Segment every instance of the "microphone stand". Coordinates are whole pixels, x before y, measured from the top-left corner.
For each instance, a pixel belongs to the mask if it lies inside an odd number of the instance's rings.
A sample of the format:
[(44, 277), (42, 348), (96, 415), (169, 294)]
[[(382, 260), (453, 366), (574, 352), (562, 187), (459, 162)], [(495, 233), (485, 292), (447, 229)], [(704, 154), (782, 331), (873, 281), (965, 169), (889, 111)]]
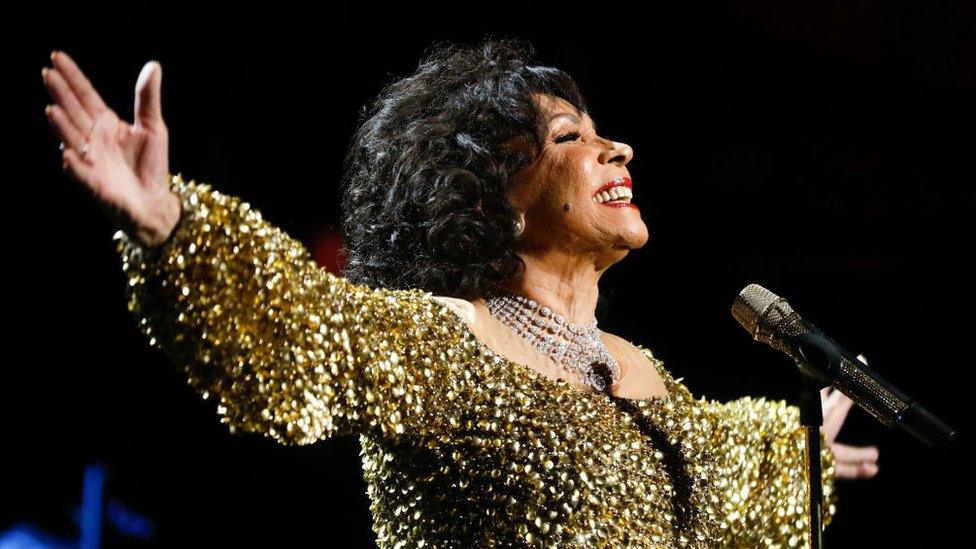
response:
[[(803, 374), (804, 385), (799, 394), (800, 423), (805, 427), (806, 433), (808, 494), (809, 528), (809, 535), (811, 542), (811, 549), (822, 549), (823, 545), (822, 534), (822, 474), (820, 453), (821, 449), (820, 427), (823, 423), (823, 414), (819, 383), (813, 378)], [(804, 372), (804, 366), (797, 361), (800, 371)]]

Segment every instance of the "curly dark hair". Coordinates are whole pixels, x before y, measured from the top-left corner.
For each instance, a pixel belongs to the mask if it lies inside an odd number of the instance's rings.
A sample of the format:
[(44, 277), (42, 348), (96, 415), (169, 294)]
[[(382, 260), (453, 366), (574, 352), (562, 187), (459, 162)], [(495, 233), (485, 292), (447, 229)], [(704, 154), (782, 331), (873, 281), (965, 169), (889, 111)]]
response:
[[(515, 252), (517, 240), (514, 225), (518, 215), (506, 192), (514, 174), (531, 163), (542, 149), (545, 137), (544, 116), (532, 98), (532, 93), (545, 93), (563, 98), (582, 112), (589, 111), (575, 81), (561, 69), (530, 64), (537, 53), (531, 43), (524, 39), (487, 35), (474, 47), (440, 40), (428, 48), (415, 73), (386, 84), (376, 99), (362, 109), (360, 128), (354, 133), (344, 159), (341, 229), (346, 264), (342, 275), (353, 283), (396, 289), (418, 288), (436, 294), (471, 300), (483, 296), (525, 271), (525, 264)], [(524, 135), (534, 147), (515, 148), (502, 145), (509, 139)]]

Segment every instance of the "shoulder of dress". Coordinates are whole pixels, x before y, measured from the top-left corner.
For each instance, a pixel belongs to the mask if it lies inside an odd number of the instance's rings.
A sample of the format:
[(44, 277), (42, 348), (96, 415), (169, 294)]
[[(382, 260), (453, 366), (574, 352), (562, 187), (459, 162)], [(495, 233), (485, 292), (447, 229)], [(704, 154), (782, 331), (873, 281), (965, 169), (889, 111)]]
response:
[(459, 298), (445, 296), (431, 295), (430, 297), (444, 304), (458, 315), (470, 325), (474, 324), (476, 319), (476, 310), (474, 304), (469, 301)]

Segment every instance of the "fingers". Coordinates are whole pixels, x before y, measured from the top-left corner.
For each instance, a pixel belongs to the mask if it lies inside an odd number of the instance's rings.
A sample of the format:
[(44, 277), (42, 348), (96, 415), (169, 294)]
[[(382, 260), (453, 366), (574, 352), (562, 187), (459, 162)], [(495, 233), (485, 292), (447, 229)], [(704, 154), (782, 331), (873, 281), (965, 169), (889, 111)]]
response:
[(879, 449), (875, 446), (856, 447), (839, 443), (832, 443), (831, 449), (835, 457), (835, 475), (839, 478), (870, 478), (877, 474), (879, 470), (878, 460), (879, 456)]
[(85, 142), (85, 137), (70, 120), (62, 108), (57, 105), (48, 105), (45, 110), (46, 115), (53, 132), (64, 142), (66, 146), (80, 151)]
[(162, 123), (161, 100), (161, 86), (162, 72), (161, 65), (155, 61), (150, 61), (144, 65), (137, 80), (136, 90), (134, 120), (139, 124), (150, 128), (155, 127)]
[(82, 106), (74, 92), (57, 69), (49, 69), (45, 67), (42, 71), (42, 79), (51, 97), (61, 108), (72, 125), (76, 127), (78, 132), (86, 136), (92, 125), (92, 119)]
[(62, 168), (77, 180), (83, 182), (87, 182), (91, 180), (91, 168), (83, 161), (75, 150), (67, 147), (62, 154), (63, 161)]
[(52, 62), (55, 68), (63, 75), (65, 80), (78, 99), (82, 107), (92, 119), (96, 118), (100, 113), (108, 109), (104, 102), (90, 82), (77, 65), (66, 53), (58, 51), (52, 54)]
[(848, 479), (871, 478), (875, 476), (879, 471), (877, 464), (865, 463), (841, 463), (837, 462), (834, 467), (835, 473), (835, 477)]
[(875, 446), (871, 446), (857, 447), (835, 442), (831, 447), (835, 455), (837, 461), (850, 462), (865, 462), (876, 463), (879, 458), (879, 449)]

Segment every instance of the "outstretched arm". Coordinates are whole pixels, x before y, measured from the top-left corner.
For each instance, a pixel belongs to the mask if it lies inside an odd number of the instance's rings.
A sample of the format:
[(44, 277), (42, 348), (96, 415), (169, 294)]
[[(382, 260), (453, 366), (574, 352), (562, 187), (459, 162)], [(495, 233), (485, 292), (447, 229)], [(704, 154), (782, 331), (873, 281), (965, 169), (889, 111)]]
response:
[(442, 415), (434, 408), (448, 373), (439, 358), (448, 358), (455, 336), (456, 317), (441, 303), (420, 290), (375, 289), (354, 284), (317, 266), (303, 245), (266, 220), (245, 201), (176, 175), (169, 178), (171, 189), (181, 198), (183, 213), (173, 234), (160, 246), (145, 246), (121, 229), (114, 234), (127, 280), (128, 306), (148, 340), (174, 361), (201, 396), (218, 400), (218, 412), (231, 429), (265, 434), (284, 444), (306, 444), (334, 435), (369, 430), (391, 437), (438, 421)]

